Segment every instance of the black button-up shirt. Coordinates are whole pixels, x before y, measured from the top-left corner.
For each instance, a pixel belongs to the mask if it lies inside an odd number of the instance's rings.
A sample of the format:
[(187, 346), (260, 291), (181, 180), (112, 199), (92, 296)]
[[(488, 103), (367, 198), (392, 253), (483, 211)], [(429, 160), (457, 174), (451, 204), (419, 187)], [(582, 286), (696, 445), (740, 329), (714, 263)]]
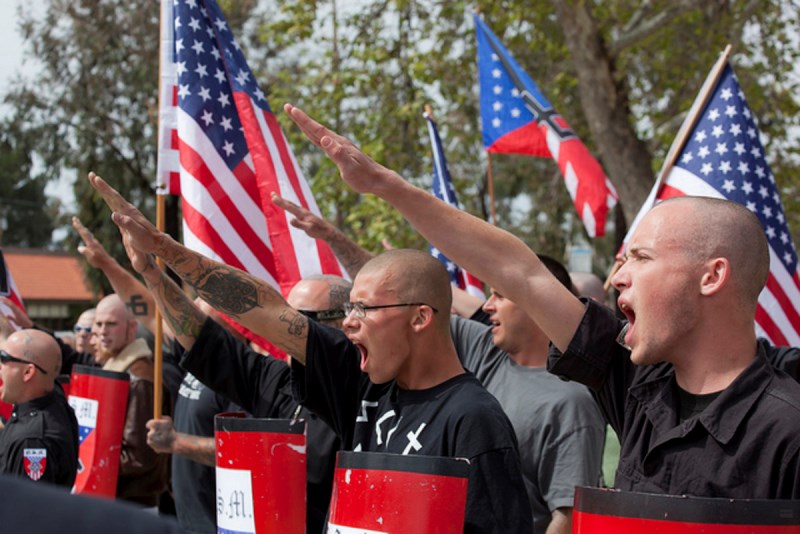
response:
[(14, 406), (14, 410), (4, 428), (0, 433), (0, 472), (37, 480), (42, 480), (68, 487), (74, 484), (78, 463), (78, 424), (72, 408), (68, 404), (59, 385), (54, 390), (42, 397)]
[(771, 367), (760, 345), (752, 363), (699, 415), (678, 423), (679, 402), (673, 366), (665, 363), (647, 366), (635, 366), (630, 362), (630, 352), (615, 342), (623, 323), (605, 308), (590, 301), (581, 324), (565, 354), (551, 349), (549, 365), (550, 372), (585, 384), (590, 387), (606, 419), (620, 438), (621, 448), (615, 487), (628, 491), (731, 498), (800, 499), (800, 386), (789, 376)]

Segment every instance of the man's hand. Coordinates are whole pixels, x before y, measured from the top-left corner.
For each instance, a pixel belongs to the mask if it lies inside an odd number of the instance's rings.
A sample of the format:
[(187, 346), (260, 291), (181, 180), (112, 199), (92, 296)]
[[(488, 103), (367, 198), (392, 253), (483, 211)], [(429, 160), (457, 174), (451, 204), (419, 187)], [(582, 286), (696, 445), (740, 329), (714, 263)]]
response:
[(294, 216), (290, 223), (293, 226), (304, 231), (310, 237), (314, 239), (327, 240), (332, 234), (335, 228), (327, 221), (308, 210), (273, 193), (271, 198), (273, 203)]
[(93, 267), (102, 269), (105, 264), (110, 261), (114, 261), (105, 249), (93, 235), (82, 223), (78, 217), (72, 217), (72, 224), (78, 233), (84, 243), (78, 246), (78, 252), (83, 255), (87, 262)]
[(136, 250), (146, 253), (156, 253), (167, 236), (158, 231), (154, 225), (137, 209), (120, 195), (117, 191), (101, 178), (91, 171), (88, 176), (90, 183), (101, 195), (106, 203), (113, 210), (112, 219), (124, 232), (128, 232), (131, 246)]
[(151, 419), (145, 424), (148, 429), (147, 438), (147, 444), (154, 450), (159, 453), (170, 453), (174, 452), (174, 447), (177, 435), (171, 417), (165, 416), (159, 419)]
[(332, 131), (307, 115), (300, 109), (285, 103), (284, 110), (311, 142), (322, 148), (325, 152), (337, 166), (344, 181), (355, 191), (363, 193), (377, 193), (382, 186), (389, 181), (404, 181), (399, 175), (376, 162), (367, 156), (350, 140)]
[(23, 329), (28, 328), (33, 328), (34, 324), (27, 314), (18, 307), (13, 301), (6, 297), (0, 297), (0, 305), (11, 314), (7, 319), (12, 322), (12, 327), (16, 326)]

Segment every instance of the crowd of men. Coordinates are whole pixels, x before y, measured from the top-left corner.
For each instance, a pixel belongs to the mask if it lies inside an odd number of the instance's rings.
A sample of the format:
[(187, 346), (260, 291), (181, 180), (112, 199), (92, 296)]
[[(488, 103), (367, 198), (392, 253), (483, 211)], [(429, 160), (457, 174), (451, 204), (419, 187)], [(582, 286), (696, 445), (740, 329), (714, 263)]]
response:
[[(164, 508), (165, 495), (173, 497), (180, 527), (189, 532), (216, 532), (214, 414), (242, 410), (253, 416), (307, 420), (307, 532), (324, 531), (337, 450), (467, 458), (470, 462), (464, 532), (570, 532), (575, 486), (602, 486), (602, 450), (607, 423), (620, 439), (621, 449), (614, 487), (627, 491), (747, 499), (800, 499), (800, 387), (796, 380), (798, 350), (778, 349), (756, 338), (753, 324), (757, 298), (766, 281), (769, 259), (763, 229), (748, 209), (727, 201), (701, 198), (672, 199), (659, 204), (640, 222), (613, 282), (624, 321), (610, 308), (592, 276), (571, 276), (555, 259), (537, 255), (513, 235), (442, 203), (364, 155), (355, 145), (288, 104), (284, 109), (304, 133), (335, 162), (344, 181), (357, 192), (376, 194), (394, 206), (434, 247), (486, 282), (490, 294), (484, 303), (453, 287), (442, 264), (424, 252), (394, 249), (372, 257), (326, 221), (276, 196), (272, 201), (295, 216), (293, 225), (330, 244), (354, 281), (324, 275), (299, 282), (286, 299), (265, 281), (197, 253), (161, 232), (102, 179), (90, 173), (89, 180), (111, 209), (136, 276), (117, 263), (76, 219), (85, 259), (105, 274), (115, 291), (77, 319), (73, 348), (20, 316), (16, 321), (25, 328), (6, 337), (0, 356), (3, 400), (15, 406), (0, 435), (0, 466), (5, 474), (71, 487), (77, 467), (77, 422), (54, 378), (78, 363), (129, 374), (130, 388), (123, 435), (117, 497), (144, 509)], [(163, 393), (167, 415), (153, 420), (154, 371), (151, 350), (138, 329), (153, 330), (156, 306), (164, 317), (167, 335)], [(289, 354), (292, 365), (256, 351), (218, 315), (224, 314)], [(159, 257), (196, 296), (195, 301), (155, 262)]]

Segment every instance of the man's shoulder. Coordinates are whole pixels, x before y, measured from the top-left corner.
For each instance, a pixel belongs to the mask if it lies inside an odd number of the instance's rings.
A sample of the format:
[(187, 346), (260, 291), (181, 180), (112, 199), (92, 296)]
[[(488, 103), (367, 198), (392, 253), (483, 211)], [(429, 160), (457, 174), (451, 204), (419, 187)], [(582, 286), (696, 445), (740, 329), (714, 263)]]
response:
[(774, 369), (774, 377), (767, 388), (765, 397), (770, 404), (775, 404), (778, 409), (784, 409), (789, 411), (794, 417), (798, 428), (800, 428), (800, 384), (792, 377), (786, 373), (778, 369)]

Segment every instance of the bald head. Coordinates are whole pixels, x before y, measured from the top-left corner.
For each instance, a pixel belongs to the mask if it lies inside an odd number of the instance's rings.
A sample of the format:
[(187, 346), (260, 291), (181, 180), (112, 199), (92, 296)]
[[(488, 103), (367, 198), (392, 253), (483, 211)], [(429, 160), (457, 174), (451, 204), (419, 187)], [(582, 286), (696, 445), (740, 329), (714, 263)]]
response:
[(427, 253), (409, 249), (397, 249), (382, 253), (365, 264), (359, 274), (373, 274), (379, 272), (384, 273), (385, 287), (396, 294), (400, 302), (420, 302), (430, 305), (439, 311), (440, 320), (449, 321), (449, 312), (452, 301), (452, 293), (449, 276), (442, 263)]
[(325, 319), (329, 314), (321, 314), (316, 320), (328, 323), (340, 329), (343, 316), (343, 304), (348, 302), (352, 284), (348, 281), (334, 275), (313, 275), (298, 282), (291, 290), (287, 297), (288, 304), (298, 310), (306, 312), (330, 312), (331, 319)]
[(3, 383), (1, 395), (3, 400), (8, 403), (19, 404), (44, 396), (53, 389), (55, 379), (61, 369), (61, 351), (55, 340), (49, 335), (37, 330), (29, 329), (23, 329), (15, 332), (9, 336), (4, 345), (4, 349), (14, 360), (3, 363), (0, 367), (0, 377)]
[(685, 242), (684, 252), (698, 261), (706, 261), (713, 258), (726, 258), (731, 266), (731, 281), (745, 304), (754, 306), (769, 274), (769, 249), (764, 231), (758, 218), (748, 209), (739, 203), (726, 200), (703, 197), (676, 197), (659, 203), (652, 211), (661, 210), (675, 220), (674, 226), (677, 238)]
[(94, 326), (95, 340), (97, 344), (97, 349), (95, 355), (98, 363), (104, 364), (108, 360), (117, 356), (128, 345), (136, 339), (137, 322), (123, 300), (116, 293), (101, 299), (96, 308)]
[(127, 320), (135, 320), (135, 319), (128, 308), (120, 296), (114, 293), (103, 298), (98, 304), (95, 310), (95, 315), (102, 313), (112, 313), (121, 317), (123, 317)]

